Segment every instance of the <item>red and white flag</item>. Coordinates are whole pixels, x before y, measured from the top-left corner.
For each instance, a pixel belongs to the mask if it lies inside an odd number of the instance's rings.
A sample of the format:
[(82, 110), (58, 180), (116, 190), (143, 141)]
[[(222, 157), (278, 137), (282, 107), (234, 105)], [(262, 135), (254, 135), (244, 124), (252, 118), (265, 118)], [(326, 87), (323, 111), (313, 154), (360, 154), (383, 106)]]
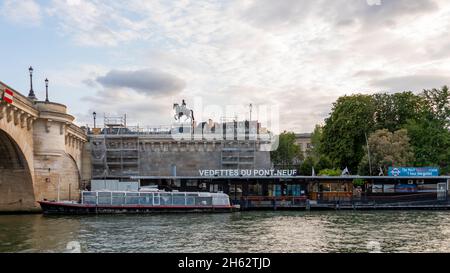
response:
[(8, 103), (10, 104), (13, 103), (13, 92), (11, 90), (7, 89), (5, 89), (3, 96), (3, 100)]

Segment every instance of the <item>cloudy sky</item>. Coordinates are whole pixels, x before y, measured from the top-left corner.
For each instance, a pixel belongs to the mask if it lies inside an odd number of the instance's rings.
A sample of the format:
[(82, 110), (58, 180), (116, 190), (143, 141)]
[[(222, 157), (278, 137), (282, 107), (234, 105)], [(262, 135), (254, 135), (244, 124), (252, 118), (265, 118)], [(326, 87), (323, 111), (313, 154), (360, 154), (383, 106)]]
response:
[(208, 106), (238, 105), (242, 107), (232, 113), (242, 118), (248, 117), (247, 105), (277, 107), (280, 112), (279, 129), (308, 132), (330, 112), (332, 102), (341, 95), (356, 93), (393, 92), (438, 87), (450, 83), (450, 2), (446, 0), (264, 0), (209, 1), (203, 0), (156, 1), (132, 0), (125, 1), (93, 0), (0, 0), (0, 55), (1, 59), (0, 80), (27, 95), (29, 88), (27, 68), (31, 65), (35, 68), (34, 84), (38, 99), (44, 99), (44, 78), (50, 79), (50, 100), (67, 104), (80, 125), (92, 123), (91, 113), (127, 114), (130, 123), (153, 126), (171, 124), (173, 117), (172, 104), (185, 99), (204, 120), (210, 117), (217, 119), (223, 114), (207, 112)]

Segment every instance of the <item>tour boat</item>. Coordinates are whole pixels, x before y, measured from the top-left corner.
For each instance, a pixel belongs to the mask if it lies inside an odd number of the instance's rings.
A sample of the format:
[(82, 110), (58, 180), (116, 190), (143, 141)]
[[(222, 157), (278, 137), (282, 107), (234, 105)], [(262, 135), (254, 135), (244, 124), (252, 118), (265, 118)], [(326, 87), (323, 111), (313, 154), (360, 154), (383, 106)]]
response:
[(168, 212), (231, 212), (239, 208), (232, 206), (228, 195), (223, 193), (197, 192), (179, 192), (175, 191), (169, 192), (158, 190), (153, 190), (141, 189), (138, 191), (112, 191), (108, 190), (98, 191), (81, 191), (81, 202), (67, 201), (50, 201), (46, 200), (38, 202), (45, 214), (107, 214)]

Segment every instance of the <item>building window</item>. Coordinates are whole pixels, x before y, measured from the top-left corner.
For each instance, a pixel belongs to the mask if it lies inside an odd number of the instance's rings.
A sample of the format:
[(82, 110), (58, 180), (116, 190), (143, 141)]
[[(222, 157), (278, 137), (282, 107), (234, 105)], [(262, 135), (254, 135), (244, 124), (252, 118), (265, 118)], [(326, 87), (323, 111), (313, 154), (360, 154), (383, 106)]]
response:
[(186, 182), (186, 186), (189, 187), (197, 187), (198, 183), (197, 180), (187, 180)]
[(262, 195), (262, 185), (260, 184), (249, 184), (248, 187), (248, 193), (249, 195), (260, 196)]

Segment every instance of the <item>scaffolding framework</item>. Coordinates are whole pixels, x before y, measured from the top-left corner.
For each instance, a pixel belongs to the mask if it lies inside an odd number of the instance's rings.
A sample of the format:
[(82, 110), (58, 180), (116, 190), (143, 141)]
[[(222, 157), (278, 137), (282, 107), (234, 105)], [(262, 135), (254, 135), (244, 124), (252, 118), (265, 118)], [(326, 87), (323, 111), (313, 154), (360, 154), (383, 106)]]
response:
[(214, 151), (220, 159), (216, 164), (224, 169), (236, 169), (241, 170), (255, 169), (257, 152), (260, 147), (259, 130), (259, 123), (255, 121), (234, 121), (222, 123), (204, 123), (214, 129), (207, 132), (214, 134), (214, 138), (204, 138), (202, 123), (198, 128), (201, 138), (184, 139), (178, 140), (172, 134), (170, 128), (145, 129), (126, 126), (126, 116), (121, 117), (104, 117), (104, 127), (96, 133), (90, 135), (92, 166), (92, 179), (114, 179), (125, 180), (131, 177), (141, 175), (147, 171), (148, 167), (145, 162), (151, 152), (146, 147), (150, 143), (162, 148), (163, 143), (169, 143), (176, 150), (191, 141), (195, 150), (201, 143), (206, 144), (209, 140), (215, 147), (215, 143), (220, 143)]
[(257, 149), (255, 140), (251, 142), (245, 141), (234, 141), (230, 142), (224, 140), (221, 152), (221, 165), (223, 169), (239, 169), (237, 170), (246, 169), (255, 169), (256, 151)]

